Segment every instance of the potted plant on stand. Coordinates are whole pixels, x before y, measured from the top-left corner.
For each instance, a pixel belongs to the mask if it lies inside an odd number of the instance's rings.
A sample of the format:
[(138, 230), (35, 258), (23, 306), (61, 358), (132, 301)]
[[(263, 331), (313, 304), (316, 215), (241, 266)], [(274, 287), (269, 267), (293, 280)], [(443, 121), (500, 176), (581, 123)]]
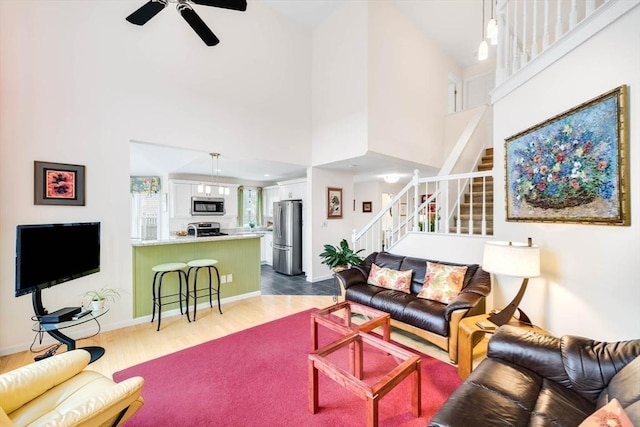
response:
[(104, 308), (106, 301), (115, 302), (120, 296), (119, 292), (115, 289), (103, 287), (99, 290), (94, 290), (88, 291), (83, 295), (90, 300), (92, 310), (99, 310)]
[(319, 255), (322, 259), (321, 263), (326, 265), (335, 272), (341, 271), (353, 265), (359, 265), (362, 263), (362, 259), (358, 254), (365, 249), (361, 249), (357, 251), (353, 251), (346, 240), (344, 238), (337, 247), (329, 244), (324, 245), (324, 251)]

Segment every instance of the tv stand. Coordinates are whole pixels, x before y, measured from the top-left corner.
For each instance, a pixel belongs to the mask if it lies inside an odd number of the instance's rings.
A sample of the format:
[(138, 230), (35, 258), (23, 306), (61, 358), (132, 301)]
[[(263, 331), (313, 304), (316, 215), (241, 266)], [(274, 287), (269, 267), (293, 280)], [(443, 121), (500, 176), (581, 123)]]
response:
[[(76, 320), (65, 321), (57, 323), (43, 323), (39, 320), (48, 314), (42, 303), (41, 290), (38, 290), (32, 294), (32, 301), (35, 314), (38, 320), (31, 329), (35, 332), (46, 332), (52, 337), (66, 345), (68, 351), (76, 349), (76, 340), (68, 336), (61, 332), (62, 329), (77, 326), (92, 320), (97, 320), (97, 318), (107, 313), (109, 309), (107, 308), (92, 311), (92, 313)], [(90, 363), (92, 363), (104, 355), (105, 351), (104, 347), (94, 346), (81, 347), (90, 353), (91, 356)]]

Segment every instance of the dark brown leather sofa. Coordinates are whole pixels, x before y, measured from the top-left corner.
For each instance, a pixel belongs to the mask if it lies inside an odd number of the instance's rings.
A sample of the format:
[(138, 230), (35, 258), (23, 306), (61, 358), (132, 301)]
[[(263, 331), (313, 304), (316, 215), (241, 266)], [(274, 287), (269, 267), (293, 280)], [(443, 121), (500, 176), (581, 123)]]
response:
[[(337, 273), (337, 278), (345, 290), (346, 300), (366, 305), (390, 314), (393, 326), (418, 335), (448, 352), (451, 360), (455, 363), (457, 358), (458, 324), (464, 316), (485, 313), (485, 297), (490, 293), (491, 287), (490, 276), (476, 264), (459, 264), (434, 260), (428, 261), (451, 265), (464, 265), (468, 267), (461, 292), (451, 303), (447, 304), (415, 297), (423, 287), (427, 264), (427, 259), (407, 257), (386, 252), (373, 252), (366, 258), (361, 266), (355, 266)], [(400, 291), (387, 289), (367, 284), (372, 262), (381, 267), (397, 270), (413, 270), (409, 294)]]
[(617, 399), (635, 426), (640, 426), (640, 340), (607, 343), (574, 336), (554, 337), (506, 325), (499, 328), (489, 342), (488, 356), (466, 380), (449, 398), (432, 419), (429, 426), (559, 426), (576, 427), (597, 409), (605, 405), (613, 398)]

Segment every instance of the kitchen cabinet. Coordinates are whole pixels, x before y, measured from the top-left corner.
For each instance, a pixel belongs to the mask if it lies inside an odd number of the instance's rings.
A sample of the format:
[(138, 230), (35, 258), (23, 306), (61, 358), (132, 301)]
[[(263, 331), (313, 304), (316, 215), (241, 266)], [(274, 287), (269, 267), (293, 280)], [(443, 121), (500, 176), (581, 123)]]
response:
[(280, 200), (286, 200), (299, 199), (304, 201), (306, 197), (306, 180), (294, 180), (296, 181), (283, 182), (279, 188), (279, 192)]
[(271, 266), (273, 263), (273, 247), (272, 249), (273, 236), (272, 232), (266, 232), (261, 239), (261, 260), (262, 264), (266, 264)]
[(190, 218), (191, 216), (190, 212), (191, 198), (193, 194), (193, 185), (189, 183), (175, 182), (171, 182), (169, 195), (170, 197), (170, 213), (172, 218)]
[(280, 195), (279, 191), (280, 191), (279, 187), (274, 186), (272, 187), (265, 187), (263, 190), (263, 213), (265, 217), (273, 217), (273, 203), (279, 201), (280, 201)]

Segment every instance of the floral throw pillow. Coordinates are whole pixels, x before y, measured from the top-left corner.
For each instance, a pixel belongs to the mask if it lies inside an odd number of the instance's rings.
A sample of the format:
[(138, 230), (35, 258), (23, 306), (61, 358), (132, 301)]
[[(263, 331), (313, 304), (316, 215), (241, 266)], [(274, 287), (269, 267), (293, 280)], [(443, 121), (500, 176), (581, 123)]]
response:
[(460, 293), (468, 266), (455, 266), (439, 264), (440, 263), (427, 262), (427, 269), (422, 290), (418, 293), (417, 297), (436, 301), (446, 304), (450, 303)]
[(377, 266), (378, 265), (372, 263), (367, 283), (376, 286), (400, 291), (406, 293), (410, 293), (410, 287), (413, 270), (408, 270), (400, 271)]
[(612, 399), (609, 403), (596, 411), (582, 422), (579, 427), (598, 427), (602, 426), (607, 427), (634, 427), (631, 421), (620, 404), (616, 399)]

